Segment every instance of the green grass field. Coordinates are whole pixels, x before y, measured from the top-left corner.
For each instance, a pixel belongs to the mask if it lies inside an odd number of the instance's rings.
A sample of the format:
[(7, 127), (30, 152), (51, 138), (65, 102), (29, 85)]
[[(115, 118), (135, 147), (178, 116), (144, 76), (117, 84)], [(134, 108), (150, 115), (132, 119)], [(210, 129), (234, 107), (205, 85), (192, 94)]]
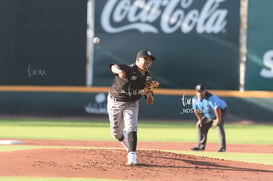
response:
[[(37, 120), (31, 119), (2, 119), (0, 122), (1, 127), (0, 138), (36, 139), (54, 139), (77, 140), (113, 140), (110, 134), (108, 120), (49, 120), (41, 119)], [(153, 141), (176, 142), (196, 142), (196, 133), (195, 122), (171, 122), (167, 121), (155, 122), (143, 121), (139, 120), (139, 141)], [(272, 131), (273, 125), (257, 124), (248, 125), (232, 124), (227, 124), (225, 125), (228, 143), (249, 144), (273, 144), (273, 133)], [(209, 133), (209, 142), (218, 142), (218, 137), (215, 128), (212, 128)]]
[[(109, 128), (109, 124), (107, 120), (69, 120), (25, 119), (0, 119), (0, 139), (53, 139), (76, 140), (81, 140), (114, 141), (110, 134)], [(196, 133), (195, 122), (171, 122), (167, 121), (153, 122), (139, 120), (139, 141), (177, 142), (196, 142)], [(234, 124), (227, 124), (225, 125), (228, 143), (245, 144), (266, 144), (273, 145), (273, 133), (272, 131), (273, 125), (257, 124), (246, 125)], [(229, 160), (233, 160), (273, 165), (273, 158), (272, 154), (236, 153), (230, 153), (228, 152), (224, 154), (215, 152), (198, 152), (180, 151), (175, 153), (177, 153), (197, 155)], [(13, 145), (1, 147), (0, 144), (0, 152), (18, 149), (30, 149), (41, 148), (38, 146), (32, 146), (22, 145), (14, 147)], [(210, 129), (208, 143), (218, 143), (218, 136), (215, 127)], [(53, 179), (53, 178), (36, 178), (33, 180), (44, 181), (62, 181), (62, 178)], [(24, 178), (12, 178), (0, 177), (0, 180), (4, 180), (25, 181)], [(64, 180), (72, 181), (77, 180), (88, 181), (97, 179), (69, 179), (65, 178)], [(76, 147), (75, 149), (80, 149)], [(28, 178), (27, 180), (32, 180)]]

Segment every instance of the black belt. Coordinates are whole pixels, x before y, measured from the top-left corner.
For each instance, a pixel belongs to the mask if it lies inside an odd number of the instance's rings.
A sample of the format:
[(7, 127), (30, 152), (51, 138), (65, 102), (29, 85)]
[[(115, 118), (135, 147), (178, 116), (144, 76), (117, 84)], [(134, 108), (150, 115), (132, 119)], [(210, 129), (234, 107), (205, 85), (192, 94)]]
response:
[(122, 102), (136, 102), (134, 101), (128, 101), (120, 99), (119, 99), (115, 97), (110, 94), (109, 94), (111, 99), (115, 101)]
[(129, 102), (127, 101), (126, 101), (119, 99), (115, 97), (110, 94), (110, 98), (115, 101), (122, 102)]

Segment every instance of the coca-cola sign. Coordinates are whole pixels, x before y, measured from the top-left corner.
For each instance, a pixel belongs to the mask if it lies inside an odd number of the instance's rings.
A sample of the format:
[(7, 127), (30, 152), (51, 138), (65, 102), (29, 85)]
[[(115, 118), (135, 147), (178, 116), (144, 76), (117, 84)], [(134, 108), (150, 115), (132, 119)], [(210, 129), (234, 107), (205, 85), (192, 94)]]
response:
[(204, 3), (202, 7), (198, 7), (198, 9), (193, 5), (195, 1), (201, 1), (199, 0), (124, 0), (108, 0), (103, 8), (100, 21), (103, 29), (108, 33), (118, 33), (130, 30), (137, 30), (142, 33), (163, 33), (170, 34), (176, 32), (180, 32), (186, 34), (194, 31), (199, 34), (207, 33), (208, 34), (213, 34), (224, 33), (226, 30), (228, 10), (220, 6), (227, 0), (202, 0)]

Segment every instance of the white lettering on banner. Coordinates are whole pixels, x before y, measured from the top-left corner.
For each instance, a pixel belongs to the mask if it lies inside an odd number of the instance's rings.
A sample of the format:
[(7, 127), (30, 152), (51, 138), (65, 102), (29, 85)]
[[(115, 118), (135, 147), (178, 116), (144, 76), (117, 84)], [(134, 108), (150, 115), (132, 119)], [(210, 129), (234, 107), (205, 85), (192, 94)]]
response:
[(84, 108), (86, 112), (86, 113), (101, 114), (107, 114), (107, 99), (105, 94), (103, 93), (98, 93), (95, 97), (95, 102), (90, 103), (86, 106)]
[(47, 73), (45, 69), (42, 69), (38, 67), (33, 66), (30, 64), (28, 64), (27, 67), (27, 75), (29, 78), (34, 77), (43, 77), (47, 75)]
[[(146, 0), (135, 0), (132, 4), (130, 0), (108, 0), (102, 12), (101, 23), (104, 30), (109, 33), (117, 33), (129, 30), (137, 30), (143, 33), (159, 33), (159, 28), (163, 33), (170, 34), (179, 30), (183, 33), (189, 33), (195, 29), (196, 32), (200, 34), (205, 33), (216, 33), (224, 32), (227, 22), (226, 18), (228, 13), (228, 9), (219, 9), (220, 4), (226, 0), (207, 0), (201, 10), (195, 9), (189, 9), (194, 0)], [(158, 20), (160, 21), (160, 27), (156, 27), (153, 23)]]
[(273, 50), (270, 50), (266, 52), (263, 57), (263, 63), (268, 69), (269, 67), (269, 70), (265, 68), (262, 69), (260, 73), (261, 76), (265, 78), (273, 78)]

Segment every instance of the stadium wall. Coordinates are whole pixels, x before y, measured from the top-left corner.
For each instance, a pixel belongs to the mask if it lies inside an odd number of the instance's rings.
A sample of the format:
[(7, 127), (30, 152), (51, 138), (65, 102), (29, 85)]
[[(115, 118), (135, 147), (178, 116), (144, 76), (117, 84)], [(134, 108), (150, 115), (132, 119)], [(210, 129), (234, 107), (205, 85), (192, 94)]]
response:
[(0, 3), (0, 75), (0, 85), (42, 85), (47, 86), (49, 85), (84, 86), (86, 77), (86, 34), (87, 24), (86, 17), (87, 15), (86, 0), (9, 0), (1, 0)]
[[(86, 118), (101, 117), (107, 120), (107, 107), (106, 109), (108, 87), (40, 87), (26, 86), (6, 87), (0, 86), (0, 100), (0, 114), (7, 116), (34, 116), (57, 117), (82, 117)], [(224, 98), (229, 105), (230, 111), (229, 121), (235, 122), (242, 121), (267, 122), (273, 122), (272, 118), (273, 110), (273, 92), (268, 91), (247, 91), (243, 92), (237, 91), (232, 91), (210, 90), (214, 93)], [(143, 98), (140, 101), (140, 119), (165, 120), (173, 121), (174, 120), (186, 121), (195, 119), (191, 106), (191, 99), (194, 94), (194, 90), (174, 89), (157, 89), (155, 92), (155, 101), (154, 105), (146, 105)]]
[[(270, 0), (259, 1), (249, 0), (248, 19), (246, 78), (246, 89), (251, 91), (240, 92), (239, 90), (240, 1), (196, 0), (170, 0), (168, 5), (162, 1), (145, 1), (94, 0), (94, 36), (101, 37), (101, 44), (92, 46), (92, 55), (86, 55), (87, 43), (86, 37), (87, 31), (87, 0), (29, 0), (19, 1), (1, 0), (0, 4), (1, 20), (0, 29), (0, 111), (1, 115), (44, 116), (102, 116), (106, 118), (106, 94), (113, 78), (108, 66), (112, 63), (122, 63), (127, 64), (134, 63), (136, 52), (140, 49), (150, 49), (156, 55), (157, 59), (151, 70), (152, 76), (162, 84), (155, 94), (156, 101), (153, 106), (145, 105), (142, 98), (140, 119), (184, 120), (195, 119), (192, 113), (190, 100), (194, 93), (192, 89), (194, 85), (201, 82), (225, 99), (229, 105), (231, 114), (231, 120), (271, 121), (273, 99), (272, 92), (272, 43), (269, 38), (273, 27), (268, 19), (272, 13)], [(93, 86), (86, 87), (86, 67), (88, 60), (92, 68)], [(157, 16), (152, 16), (154, 11), (144, 11), (148, 6), (153, 6)], [(174, 16), (185, 13), (185, 19), (178, 19), (183, 16)], [(141, 4), (132, 4), (136, 2)]]

